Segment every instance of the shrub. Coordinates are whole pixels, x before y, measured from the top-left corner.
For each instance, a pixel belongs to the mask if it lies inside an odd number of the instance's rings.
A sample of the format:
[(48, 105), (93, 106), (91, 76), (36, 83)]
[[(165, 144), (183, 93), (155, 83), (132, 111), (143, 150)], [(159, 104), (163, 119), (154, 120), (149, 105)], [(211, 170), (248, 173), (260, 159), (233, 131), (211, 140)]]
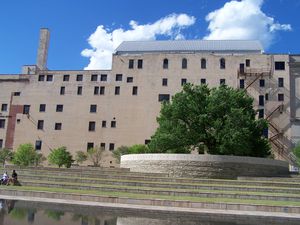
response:
[(72, 155), (68, 152), (66, 147), (63, 146), (56, 149), (53, 149), (50, 154), (49, 153), (48, 159), (50, 163), (56, 165), (60, 168), (61, 166), (65, 166), (66, 168), (70, 168), (74, 160), (72, 159)]
[(113, 151), (113, 156), (120, 162), (121, 157), (122, 155), (131, 154), (138, 154), (149, 153), (149, 149), (147, 145), (139, 144), (134, 145), (129, 147), (127, 146), (120, 146), (120, 147)]
[(103, 155), (104, 149), (98, 146), (93, 147), (95, 148), (91, 148), (87, 151), (87, 155), (89, 159), (90, 159), (94, 166), (98, 167), (99, 165), (100, 167), (100, 163)]
[(120, 146), (120, 147), (113, 151), (113, 155), (118, 161), (119, 163), (122, 155), (130, 154), (129, 151), (129, 147), (127, 146)]
[(36, 152), (33, 145), (31, 143), (27, 143), (25, 144), (21, 144), (18, 148), (13, 157), (13, 163), (19, 166), (29, 166), (34, 164), (36, 157)]
[(0, 162), (3, 166), (4, 167), (6, 162), (12, 160), (13, 156), (13, 152), (8, 149), (4, 148), (5, 149), (0, 149)]
[(293, 150), (293, 154), (295, 155), (296, 159), (296, 161), (299, 167), (300, 167), (300, 144), (299, 142)]
[(78, 151), (76, 152), (75, 161), (79, 164), (80, 164), (87, 160), (88, 157), (86, 153), (82, 151)]

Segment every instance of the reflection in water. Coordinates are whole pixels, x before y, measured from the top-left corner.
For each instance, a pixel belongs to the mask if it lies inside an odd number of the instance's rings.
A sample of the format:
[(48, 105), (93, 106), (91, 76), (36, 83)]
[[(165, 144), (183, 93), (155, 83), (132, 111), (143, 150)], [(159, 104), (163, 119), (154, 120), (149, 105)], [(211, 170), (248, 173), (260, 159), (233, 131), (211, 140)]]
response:
[(99, 225), (262, 225), (266, 224), (279, 225), (293, 225), (300, 224), (300, 220), (288, 221), (281, 219), (271, 220), (273, 219), (264, 220), (260, 218), (250, 217), (241, 217), (225, 216), (219, 217), (217, 216), (192, 214), (167, 213), (160, 213), (152, 211), (136, 210), (121, 210), (101, 207), (75, 206), (63, 204), (55, 204), (34, 202), (30, 202), (6, 200), (0, 200), (0, 225), (4, 224), (19, 225), (41, 225), (39, 224), (48, 225)]

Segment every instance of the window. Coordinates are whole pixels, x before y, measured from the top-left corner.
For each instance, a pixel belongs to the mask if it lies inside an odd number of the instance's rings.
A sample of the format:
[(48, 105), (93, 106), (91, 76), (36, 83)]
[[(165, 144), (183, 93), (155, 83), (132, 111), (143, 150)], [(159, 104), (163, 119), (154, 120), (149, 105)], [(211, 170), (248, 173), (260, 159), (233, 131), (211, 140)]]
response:
[(90, 113), (96, 113), (97, 111), (97, 105), (93, 105), (95, 104), (91, 105), (90, 106)]
[(100, 79), (100, 81), (107, 81), (107, 74), (101, 74)]
[(133, 86), (132, 91), (132, 95), (137, 95), (138, 93), (138, 87), (137, 86)]
[(206, 59), (202, 58), (201, 61), (201, 69), (206, 69)]
[(280, 78), (282, 77), (278, 78), (278, 87), (284, 87), (284, 78)]
[(137, 67), (138, 69), (142, 69), (143, 67), (143, 61), (144, 60), (140, 59), (138, 61), (138, 66)]
[(259, 86), (261, 87), (265, 87), (265, 80), (264, 79), (260, 79), (259, 82)]
[(220, 69), (225, 69), (226, 67), (226, 63), (224, 58), (221, 58), (220, 61)]
[(264, 95), (259, 95), (259, 106), (264, 106)]
[(70, 75), (67, 74), (63, 76), (63, 81), (68, 82), (69, 81)]
[(88, 131), (95, 131), (96, 122), (94, 121), (89, 121)]
[(62, 123), (55, 123), (55, 125), (54, 129), (57, 130), (61, 130), (62, 128)]
[(38, 120), (37, 127), (38, 130), (43, 130), (44, 124), (44, 120)]
[(82, 88), (82, 86), (78, 86), (77, 89), (77, 95), (82, 95), (83, 86)]
[(100, 148), (104, 150), (105, 150), (105, 143), (100, 143)]
[(284, 94), (280, 93), (278, 95), (278, 101), (284, 101)]
[(56, 106), (56, 112), (63, 112), (63, 105), (59, 104), (57, 105)]
[(39, 112), (45, 112), (46, 110), (46, 104), (40, 104), (39, 108)]
[(35, 150), (41, 150), (42, 148), (42, 141), (40, 140), (36, 140), (35, 146)]
[(144, 141), (145, 145), (146, 145), (150, 143), (150, 141), (151, 140), (147, 139)]
[(116, 74), (116, 81), (122, 81), (122, 74)]
[(134, 67), (134, 60), (133, 59), (129, 59), (129, 64), (128, 68), (131, 69), (135, 68)]
[(111, 121), (111, 128), (115, 128), (116, 126), (116, 121)]
[(187, 79), (183, 78), (182, 80), (181, 78), (181, 86), (185, 85), (187, 83)]
[(94, 88), (94, 95), (98, 95), (99, 93), (99, 88), (100, 87), (96, 86)]
[(168, 79), (167, 78), (163, 78), (162, 81), (162, 86), (168, 86)]
[(240, 79), (240, 89), (244, 89), (245, 85), (244, 79)]
[(64, 95), (65, 93), (65, 87), (63, 85), (60, 89), (60, 95)]
[(106, 128), (106, 121), (104, 119), (102, 122), (102, 128)]
[(250, 59), (246, 59), (245, 61), (246, 67), (250, 67)]
[(184, 58), (182, 60), (182, 69), (187, 69), (187, 60), (188, 59)]
[(94, 143), (92, 142), (88, 142), (87, 145), (87, 150), (94, 148)]
[(76, 81), (83, 81), (83, 75), (82, 74), (78, 74), (76, 78)]
[(0, 128), (5, 128), (5, 119), (0, 119)]
[(13, 95), (16, 96), (20, 96), (21, 94), (21, 92), (14, 92)]
[(276, 63), (275, 61), (275, 70), (285, 70), (285, 62), (281, 61), (277, 61)]
[(91, 77), (91, 81), (97, 81), (98, 79), (98, 75), (96, 74), (92, 74)]
[(53, 75), (47, 75), (46, 81), (47, 80), (49, 82), (53, 81)]
[(200, 83), (202, 84), (206, 84), (206, 79), (202, 78), (204, 79), (200, 79)]
[(29, 114), (30, 110), (30, 105), (24, 105), (23, 108), (23, 114)]
[(226, 79), (220, 79), (220, 85), (226, 85)]
[(165, 58), (163, 61), (163, 69), (168, 69), (168, 59)]
[(133, 81), (133, 77), (127, 77), (127, 83), (132, 83)]
[(3, 139), (0, 139), (0, 149), (4, 148), (3, 147)]
[(158, 99), (159, 102), (165, 101), (169, 101), (170, 99), (170, 95), (168, 94), (159, 94)]
[(268, 101), (269, 99), (269, 94), (267, 92), (265, 95), (265, 100)]
[(258, 112), (258, 118), (264, 118), (264, 109), (259, 109)]
[(115, 95), (119, 95), (120, 93), (120, 86), (116, 86), (115, 89)]
[(8, 105), (6, 104), (2, 104), (1, 109), (2, 112), (7, 111), (8, 107)]
[(115, 146), (115, 144), (114, 143), (110, 143), (109, 145), (109, 149), (110, 151), (114, 150)]
[(38, 78), (39, 83), (40, 82), (45, 80), (45, 75), (39, 75)]
[(105, 93), (105, 86), (100, 86), (100, 95), (104, 95)]

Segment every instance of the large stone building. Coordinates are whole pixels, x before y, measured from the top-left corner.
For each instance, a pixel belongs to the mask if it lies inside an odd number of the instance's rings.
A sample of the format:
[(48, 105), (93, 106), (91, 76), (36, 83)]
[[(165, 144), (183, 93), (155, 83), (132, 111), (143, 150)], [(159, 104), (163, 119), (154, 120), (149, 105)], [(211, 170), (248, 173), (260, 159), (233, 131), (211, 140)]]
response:
[[(255, 41), (205, 41), (201, 40), (181, 41), (146, 41), (124, 42), (117, 48), (112, 56), (112, 70), (50, 70), (46, 67), (49, 38), (49, 31), (41, 28), (40, 41), (37, 60), (37, 65), (29, 65), (23, 66), (21, 74), (14, 75), (8, 74), (0, 75), (0, 147), (14, 149), (20, 144), (30, 142), (34, 144), (36, 149), (47, 155), (51, 149), (61, 146), (65, 146), (73, 153), (79, 150), (85, 150), (98, 144), (108, 152), (122, 145), (142, 144), (147, 143), (157, 127), (156, 118), (160, 111), (161, 101), (170, 99), (172, 95), (181, 90), (183, 84), (188, 82), (196, 84), (207, 83), (211, 88), (223, 84), (238, 88), (244, 88), (254, 99), (254, 106), (258, 112), (258, 117), (264, 117), (270, 122), (268, 135), (276, 157), (293, 162), (290, 150), (300, 139), (300, 78), (299, 74), (300, 56), (283, 54), (265, 54), (259, 42)], [(114, 164), (113, 159), (108, 159), (107, 164)]]

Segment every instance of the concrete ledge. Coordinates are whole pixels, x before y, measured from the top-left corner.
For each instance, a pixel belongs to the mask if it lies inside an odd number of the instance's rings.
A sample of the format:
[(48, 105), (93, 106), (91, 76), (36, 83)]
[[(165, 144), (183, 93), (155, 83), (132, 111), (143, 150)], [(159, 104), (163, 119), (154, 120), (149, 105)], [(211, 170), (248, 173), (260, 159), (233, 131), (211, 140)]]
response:
[(229, 156), (213, 155), (178, 154), (133, 154), (131, 155), (123, 155), (121, 158), (121, 168), (130, 168), (130, 171), (137, 172), (166, 173), (174, 177), (215, 178), (221, 178), (234, 179), (240, 176), (248, 176), (253, 177), (262, 176), (266, 177), (281, 176), (289, 176), (289, 167), (288, 162), (264, 158), (250, 157)]

